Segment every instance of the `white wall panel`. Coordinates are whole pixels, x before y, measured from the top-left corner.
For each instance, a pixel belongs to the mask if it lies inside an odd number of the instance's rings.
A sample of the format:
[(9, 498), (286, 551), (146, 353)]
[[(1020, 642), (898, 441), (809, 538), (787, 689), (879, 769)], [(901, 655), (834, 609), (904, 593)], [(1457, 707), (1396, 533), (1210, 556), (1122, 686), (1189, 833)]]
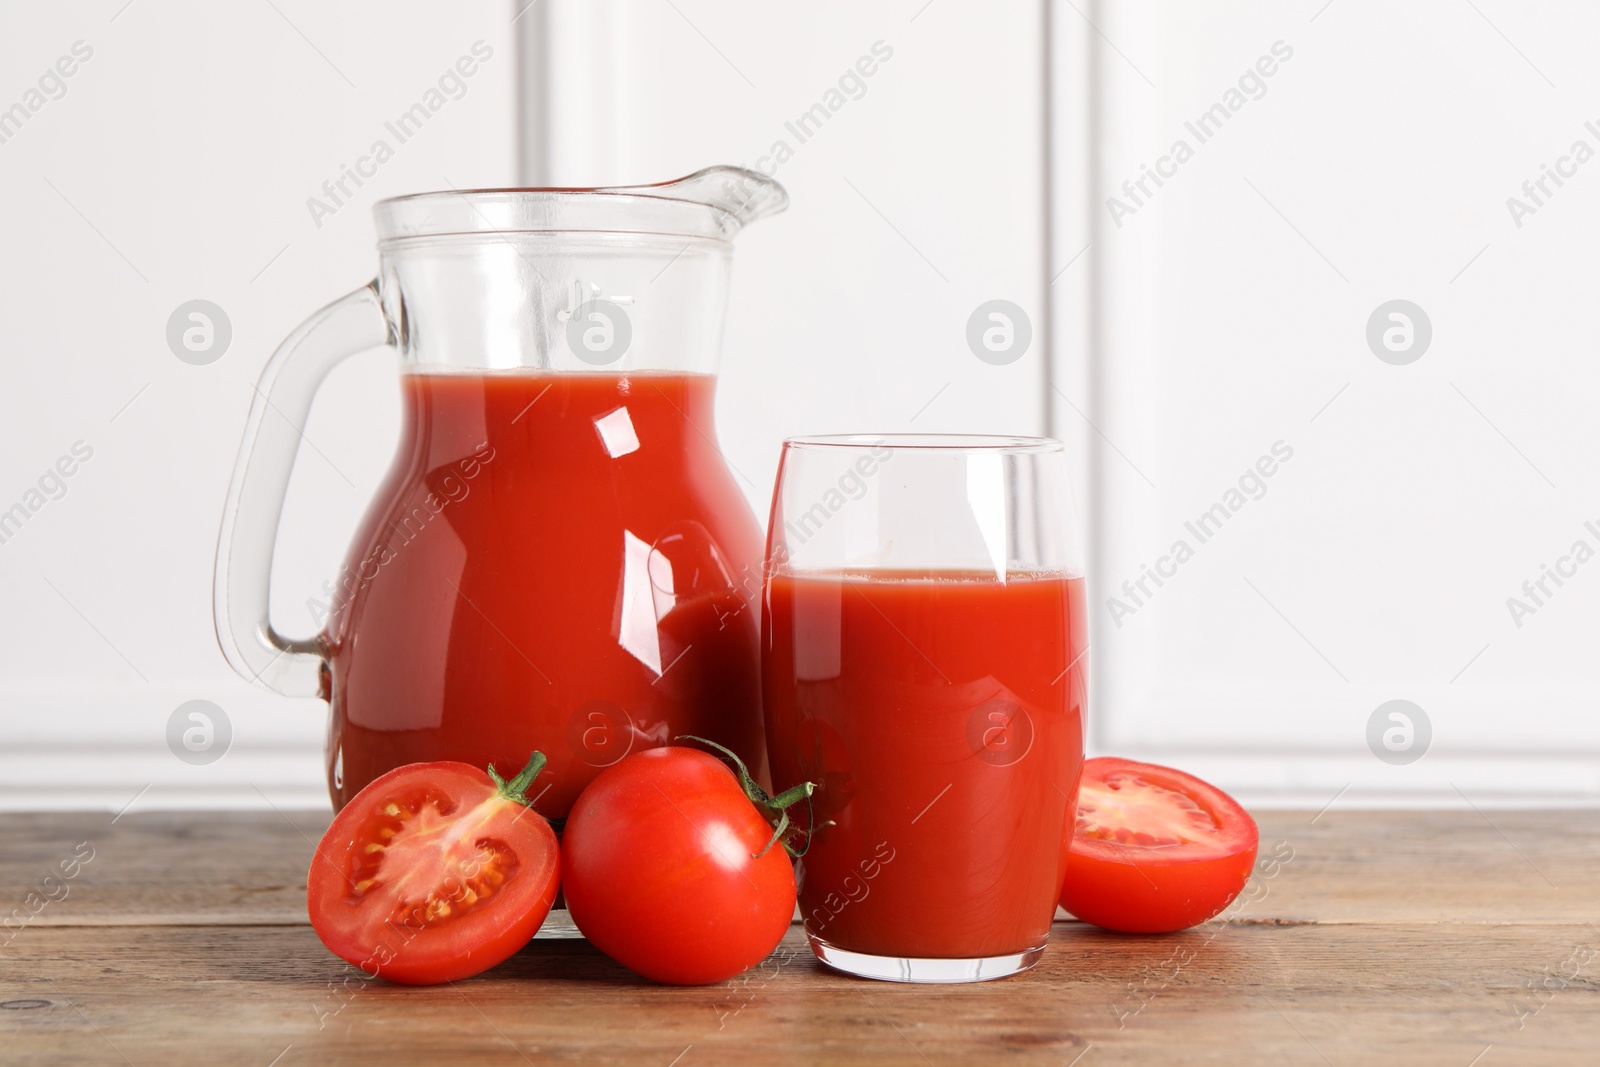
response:
[[(0, 146), (0, 336), (7, 376), (0, 394), (0, 510), (24, 499), (44, 471), (81, 439), (94, 455), (0, 549), (0, 806), (122, 805), (145, 787), (140, 806), (241, 803), (326, 804), (320, 754), (327, 723), (324, 704), (281, 700), (244, 684), (223, 663), (211, 627), (211, 567), (223, 499), (258, 372), (277, 342), (312, 310), (369, 279), (376, 270), (369, 206), (380, 197), (445, 185), (505, 184), (515, 179), (515, 28), (504, 5), (313, 4), (284, 0), (252, 5), (111, 1), (81, 5), (6, 4), (0, 13), (0, 109), (23, 101), (40, 74), (81, 40), (94, 54)], [(315, 629), (304, 602), (336, 568), (352, 528), (393, 449), (398, 400), (390, 358), (381, 351), (342, 367), (329, 382), (308, 427), (277, 557), (275, 615), (290, 633)], [(198, 768), (175, 760), (164, 742), (168, 715), (192, 698), (216, 702), (233, 725), (232, 748), (220, 762)], [(200, 297), (220, 305), (233, 325), (229, 349), (209, 366), (182, 363), (166, 345), (167, 318), (179, 304)], [(448, 83), (438, 111), (403, 145), (384, 125), (418, 101), (480, 40), (493, 52), (470, 79)], [(323, 189), (382, 141), (394, 152), (359, 188), (348, 178), (336, 204)], [(336, 210), (314, 219), (310, 197)]]
[[(790, 190), (791, 208), (738, 238), (718, 416), (721, 443), (764, 520), (782, 437), (804, 433), (904, 430), (1039, 433), (1044, 427), (1042, 343), (1004, 367), (981, 362), (966, 346), (966, 321), (980, 303), (998, 298), (1015, 302), (1043, 329), (1045, 226), (1042, 11), (1032, 0), (976, 5), (914, 2), (874, 5), (838, 2), (757, 8), (727, 0), (676, 0), (671, 4), (553, 0), (523, 19), (531, 51), (551, 57), (547, 76), (534, 76), (546, 122), (524, 157), (530, 182), (579, 185), (662, 180), (720, 162), (768, 170)], [(817, 130), (800, 129), (798, 119), (818, 103), (832, 109)], [(875, 73), (861, 78), (855, 66), (865, 58)]]
[[(1319, 805), (1345, 790), (1344, 802), (1600, 798), (1600, 670), (1594, 658), (1600, 566), (1581, 568), (1534, 615), (1514, 621), (1506, 602), (1579, 539), (1600, 551), (1600, 537), (1583, 525), (1600, 514), (1588, 314), (1598, 276), (1586, 239), (1600, 215), (1600, 164), (1576, 172), (1519, 226), (1506, 201), (1581, 140), (1600, 151), (1588, 108), (1596, 75), (1574, 44), (1594, 35), (1597, 14), (1581, 5), (1339, 3), (1101, 4), (1084, 12), (1096, 21), (1098, 160), (1091, 267), (1098, 284), (1094, 334), (1096, 486), (1095, 745), (1208, 770), (1245, 794)], [(1394, 698), (1420, 705), (1433, 733), (1426, 756), (1402, 766), (1378, 760), (1366, 741), (1369, 716)], [(1396, 297), (1415, 302), (1432, 322), (1431, 346), (1407, 366), (1381, 361), (1366, 341), (1368, 317)], [(1205, 543), (1188, 527), (1279, 441), (1294, 454)], [(1190, 125), (1276, 49), (1271, 78), (1249, 77), (1222, 127), (1203, 141)], [(1181, 541), (1195, 554), (1162, 584), (1123, 592)], [(1194, 153), (1161, 184), (1124, 192), (1180, 141)]]

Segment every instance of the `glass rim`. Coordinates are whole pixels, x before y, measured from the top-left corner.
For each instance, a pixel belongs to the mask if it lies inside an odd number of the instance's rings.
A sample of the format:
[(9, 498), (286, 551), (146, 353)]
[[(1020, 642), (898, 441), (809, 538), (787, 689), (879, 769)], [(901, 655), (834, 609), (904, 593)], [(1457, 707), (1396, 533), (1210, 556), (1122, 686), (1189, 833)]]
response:
[(1020, 454), (1041, 454), (1063, 452), (1065, 446), (1059, 439), (1039, 436), (945, 433), (894, 433), (872, 434), (857, 433), (792, 436), (785, 439), (784, 450), (814, 448), (869, 449), (879, 447), (933, 451)]

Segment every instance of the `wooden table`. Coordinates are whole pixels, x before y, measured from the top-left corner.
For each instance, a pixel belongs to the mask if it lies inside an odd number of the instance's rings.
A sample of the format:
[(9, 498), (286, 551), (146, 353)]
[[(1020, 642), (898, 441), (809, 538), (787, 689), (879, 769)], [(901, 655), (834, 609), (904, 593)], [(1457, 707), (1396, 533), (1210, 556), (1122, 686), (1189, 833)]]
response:
[(742, 978), (715, 988), (666, 988), (641, 981), (589, 947), (557, 912), (529, 948), (490, 973), (443, 988), (403, 988), (368, 980), (324, 951), (306, 922), (303, 877), (326, 814), (52, 814), (0, 816), (0, 902), (15, 911), (0, 936), (0, 1063), (299, 1065), (307, 1063), (596, 1063), (688, 1067), (711, 1063), (1032, 1064), (1192, 1063), (1473, 1065), (1600, 1064), (1600, 812), (1347, 812), (1262, 814), (1262, 869), (1227, 920), (1174, 936), (1126, 937), (1060, 920), (1044, 962), (1030, 974), (978, 986), (914, 987), (854, 980), (827, 971), (810, 957), (798, 925), (768, 961)]

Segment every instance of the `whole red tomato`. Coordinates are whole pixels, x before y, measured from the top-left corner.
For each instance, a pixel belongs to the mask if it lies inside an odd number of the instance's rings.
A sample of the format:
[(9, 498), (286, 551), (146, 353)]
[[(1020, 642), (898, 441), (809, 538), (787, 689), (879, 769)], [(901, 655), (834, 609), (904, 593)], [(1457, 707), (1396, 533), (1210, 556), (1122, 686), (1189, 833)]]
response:
[(809, 785), (770, 799), (742, 771), (738, 777), (713, 755), (685, 747), (662, 747), (631, 755), (601, 772), (578, 797), (565, 824), (562, 843), (562, 880), (566, 903), (574, 923), (598, 949), (630, 969), (657, 982), (704, 985), (737, 975), (769, 955), (788, 930), (797, 897), (791, 858), (779, 842), (788, 820), (779, 813), (777, 832), (757, 806), (776, 812), (809, 792)]

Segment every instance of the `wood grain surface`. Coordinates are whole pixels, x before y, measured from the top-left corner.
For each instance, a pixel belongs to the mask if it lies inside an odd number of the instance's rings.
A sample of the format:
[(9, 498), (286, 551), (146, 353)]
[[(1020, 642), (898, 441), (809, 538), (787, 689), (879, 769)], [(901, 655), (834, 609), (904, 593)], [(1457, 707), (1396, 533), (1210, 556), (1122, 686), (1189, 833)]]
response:
[(705, 1064), (1179, 1064), (1600, 1064), (1600, 813), (1585, 811), (1342, 812), (1262, 814), (1262, 863), (1241, 901), (1227, 916), (1185, 934), (1129, 938), (1058, 920), (1046, 959), (1030, 974), (979, 985), (913, 988), (834, 975), (811, 958), (798, 925), (764, 964), (729, 984), (695, 989), (662, 988), (637, 978), (588, 946), (558, 912), (525, 951), (485, 975), (443, 987), (413, 990), (370, 980), (324, 951), (305, 921), (304, 869), (327, 814), (76, 814), (0, 815), (0, 1063), (273, 1064), (326, 1063), (596, 1063), (683, 1067)]

